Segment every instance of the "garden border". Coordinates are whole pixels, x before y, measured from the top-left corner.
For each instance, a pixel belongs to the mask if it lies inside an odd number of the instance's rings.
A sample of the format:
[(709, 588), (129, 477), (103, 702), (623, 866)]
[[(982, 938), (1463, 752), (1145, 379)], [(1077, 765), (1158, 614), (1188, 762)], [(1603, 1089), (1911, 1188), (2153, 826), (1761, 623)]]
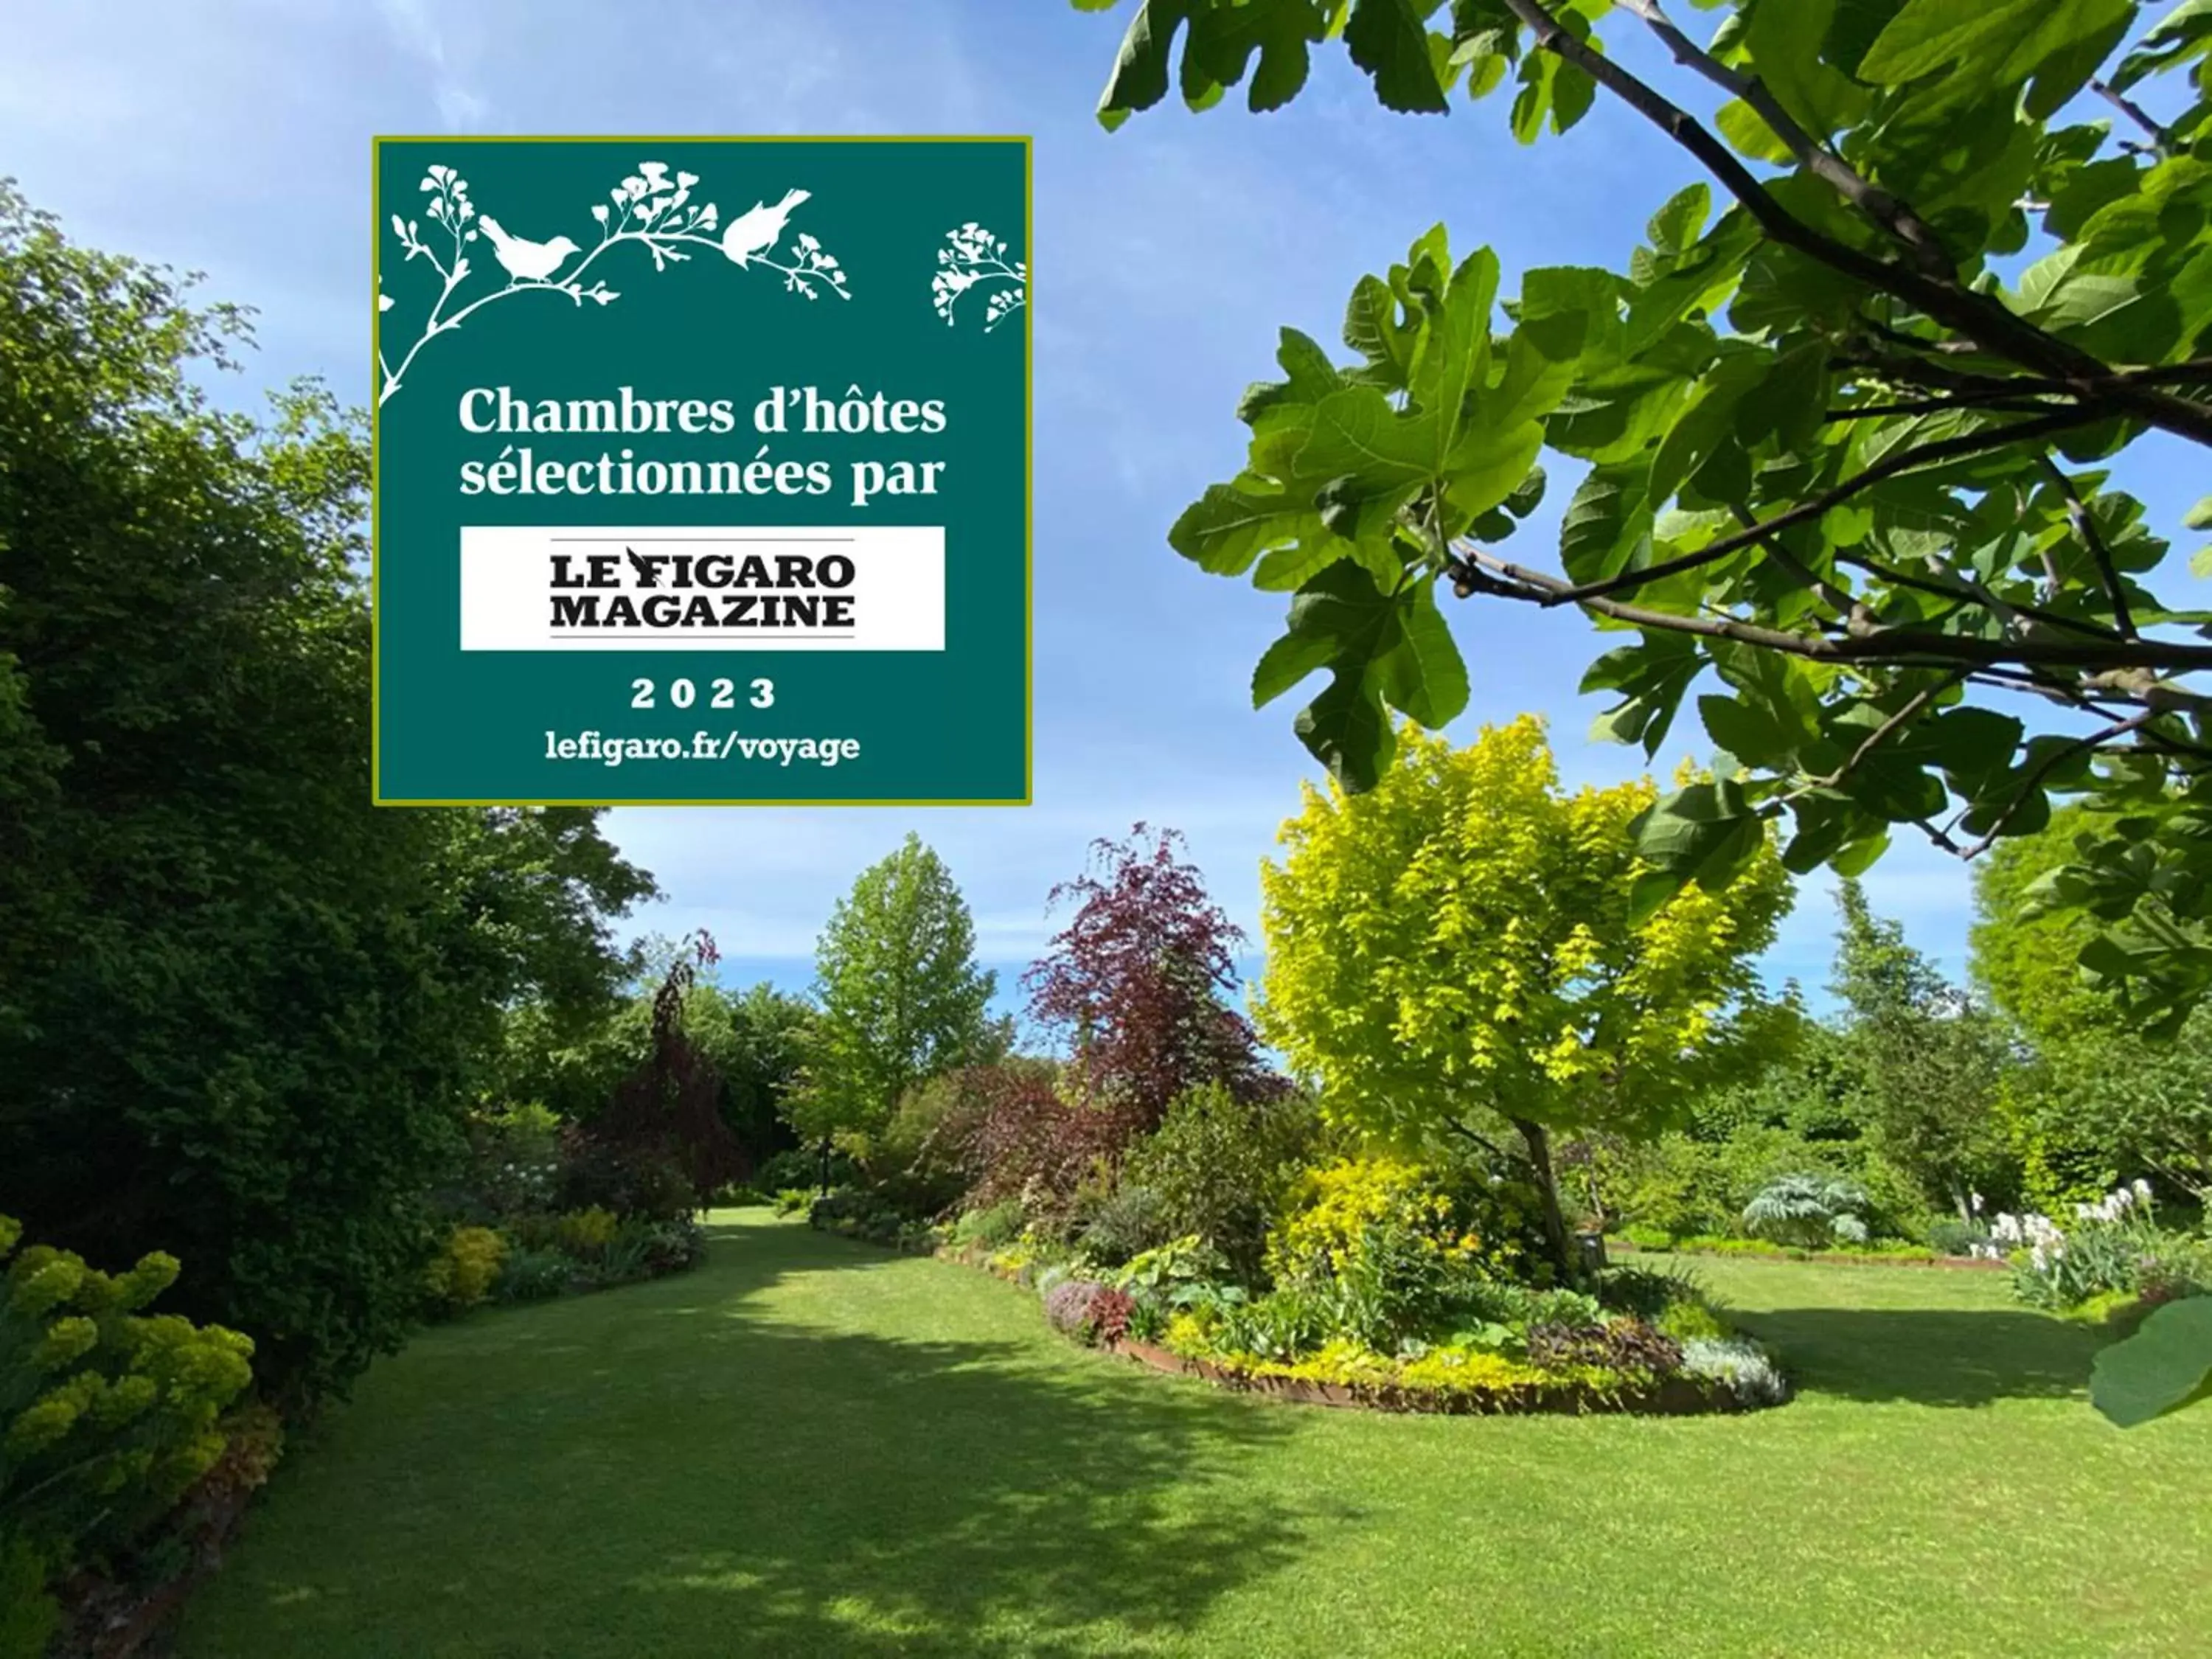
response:
[[(1350, 1385), (1255, 1373), (1176, 1354), (1153, 1343), (1123, 1338), (1095, 1346), (1093, 1351), (1114, 1355), (1163, 1374), (1194, 1377), (1228, 1391), (1252, 1394), (1289, 1403), (1423, 1415), (1534, 1415), (1543, 1414), (1674, 1416), (1741, 1414), (1781, 1404), (1746, 1401), (1718, 1383), (1677, 1376), (1641, 1389), (1610, 1391), (1582, 1384), (1528, 1385), (1468, 1393), (1377, 1385)], [(985, 1273), (1025, 1291), (1020, 1272), (993, 1266), (983, 1246), (871, 1240), (830, 1227), (817, 1230), (902, 1255), (928, 1256)]]

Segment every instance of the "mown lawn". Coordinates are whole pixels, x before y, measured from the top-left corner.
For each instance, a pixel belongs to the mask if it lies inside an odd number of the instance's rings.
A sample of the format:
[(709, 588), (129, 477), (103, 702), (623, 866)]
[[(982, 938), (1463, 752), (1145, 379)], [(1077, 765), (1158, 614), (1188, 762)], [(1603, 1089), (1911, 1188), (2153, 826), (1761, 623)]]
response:
[(2212, 1626), (2212, 1407), (2122, 1435), (2083, 1402), (2091, 1339), (2009, 1304), (2002, 1274), (1703, 1261), (1698, 1269), (1781, 1352), (1806, 1389), (1792, 1406), (1743, 1419), (1419, 1419), (1291, 1407), (1230, 1396), (1071, 1347), (1045, 1331), (1032, 1298), (977, 1272), (828, 1238), (752, 1211), (717, 1215), (712, 1257), (693, 1275), (439, 1328), (380, 1365), (280, 1471), (229, 1565), (191, 1609), (181, 1648), (187, 1659), (377, 1656), (1083, 1655), (1729, 1656), (2203, 1654)]

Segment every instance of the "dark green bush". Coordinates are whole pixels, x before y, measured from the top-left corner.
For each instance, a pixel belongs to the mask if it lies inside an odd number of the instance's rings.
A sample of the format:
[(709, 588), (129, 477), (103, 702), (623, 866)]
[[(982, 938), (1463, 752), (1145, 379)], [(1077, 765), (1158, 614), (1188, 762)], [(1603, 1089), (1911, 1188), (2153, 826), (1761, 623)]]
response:
[(1929, 1223), (1925, 1231), (1926, 1241), (1929, 1249), (1941, 1255), (1954, 1256), (1969, 1256), (1976, 1246), (1987, 1243), (1989, 1236), (1987, 1228), (1980, 1224), (1963, 1221), (1955, 1217), (1936, 1217)]
[(1596, 1288), (1599, 1300), (1605, 1308), (1649, 1320), (1657, 1320), (1666, 1310), (1678, 1303), (1698, 1298), (1701, 1293), (1697, 1280), (1688, 1272), (1626, 1267), (1610, 1269), (1602, 1275)]
[(815, 1200), (809, 1211), (810, 1224), (817, 1229), (872, 1243), (902, 1247), (918, 1247), (930, 1237), (929, 1229), (888, 1205), (872, 1193), (863, 1191), (836, 1192)]
[(1194, 1235), (1224, 1255), (1238, 1278), (1255, 1280), (1261, 1272), (1267, 1231), (1320, 1133), (1318, 1118), (1310, 1098), (1295, 1091), (1249, 1099), (1217, 1084), (1186, 1091), (1171, 1103), (1158, 1129), (1131, 1148), (1122, 1168), (1122, 1183), (1155, 1194), (1160, 1206), (1158, 1239)]
[(379, 809), (370, 792), (371, 630), (363, 543), (369, 455), (366, 430), (324, 391), (295, 387), (262, 419), (205, 393), (214, 364), (243, 349), (243, 319), (195, 307), (173, 276), (80, 247), (0, 186), (0, 538), (8, 594), (0, 617), (0, 1205), (43, 1239), (106, 1262), (168, 1249), (191, 1265), (169, 1304), (252, 1337), (258, 1385), (290, 1405), (340, 1386), (413, 1327), (432, 1231), (426, 1197), (458, 1155), (466, 1094), (497, 1042), (501, 1008), (534, 990), (580, 1009), (605, 993), (616, 964), (604, 927), (652, 883), (614, 853), (586, 810)]
[[(763, 1192), (775, 1193), (802, 1187), (811, 1192), (819, 1192), (823, 1162), (817, 1150), (797, 1148), (781, 1152), (763, 1161), (752, 1176), (751, 1185)], [(829, 1185), (833, 1188), (856, 1184), (862, 1176), (856, 1162), (845, 1154), (833, 1152), (830, 1158)]]
[(1150, 1187), (1125, 1182), (1114, 1189), (1095, 1209), (1077, 1240), (1085, 1255), (1103, 1266), (1119, 1267), (1142, 1253), (1167, 1243), (1172, 1235), (1168, 1224), (1169, 1207), (1162, 1196)]
[(697, 1201), (697, 1192), (684, 1169), (668, 1156), (616, 1146), (585, 1135), (572, 1133), (565, 1139), (565, 1158), (558, 1188), (558, 1209), (572, 1212), (599, 1208), (625, 1217), (640, 1216), (668, 1221), (690, 1217)]
[(494, 1298), (502, 1302), (524, 1302), (544, 1299), (558, 1296), (569, 1288), (579, 1269), (575, 1261), (556, 1249), (517, 1249), (507, 1257), (493, 1290)]

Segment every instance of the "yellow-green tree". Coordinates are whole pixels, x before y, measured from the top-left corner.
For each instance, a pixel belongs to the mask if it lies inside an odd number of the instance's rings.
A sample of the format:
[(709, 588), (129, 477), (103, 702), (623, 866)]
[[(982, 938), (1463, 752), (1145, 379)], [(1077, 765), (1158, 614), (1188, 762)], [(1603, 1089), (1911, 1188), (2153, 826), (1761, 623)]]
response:
[(1789, 878), (1768, 847), (1718, 896), (1691, 884), (1652, 909), (1635, 849), (1639, 819), (1658, 794), (1650, 781), (1563, 792), (1540, 720), (1527, 715), (1501, 727), (1485, 727), (1466, 749), (1407, 729), (1398, 763), (1360, 796), (1306, 787), (1302, 811), (1283, 825), (1284, 860), (1262, 870), (1267, 964), (1259, 1014), (1265, 1038), (1322, 1086), (1324, 1112), (1334, 1120), (1405, 1147), (1454, 1135), (1494, 1148), (1484, 1129), (1502, 1120), (1546, 1198), (1547, 1231), (1562, 1266), (1571, 1267), (1552, 1168), (1551, 1134), (1597, 1128), (1632, 1135), (1656, 1133), (1733, 1050), (1730, 1014), (1758, 994), (1753, 965), (1790, 902)]

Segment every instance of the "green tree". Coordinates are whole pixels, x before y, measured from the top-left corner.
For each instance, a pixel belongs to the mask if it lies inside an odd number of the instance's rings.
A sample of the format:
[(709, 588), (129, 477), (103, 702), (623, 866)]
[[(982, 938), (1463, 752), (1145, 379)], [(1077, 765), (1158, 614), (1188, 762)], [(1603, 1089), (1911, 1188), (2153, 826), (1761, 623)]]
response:
[(2093, 920), (2075, 911), (2038, 912), (2033, 901), (2038, 886), (2069, 860), (2084, 816), (2077, 807), (2057, 814), (2047, 833), (2007, 842), (1977, 872), (1973, 961), (1974, 975), (2037, 1050), (2041, 1062), (2016, 1112), (2039, 1196), (2046, 1200), (2084, 1196), (2120, 1177), (2145, 1172), (2161, 1176), (2204, 1204), (2212, 1200), (2212, 1008), (2198, 1006), (2171, 1042), (2149, 1042), (2130, 1030), (2124, 1011), (2087, 983), (2079, 964), (2080, 953), (2097, 931)]
[(1552, 1135), (1610, 1132), (1642, 1139), (1665, 1128), (1733, 1055), (1728, 1013), (1756, 996), (1754, 962), (1790, 901), (1788, 879), (1771, 850), (1757, 854), (1725, 901), (1691, 884), (1644, 915), (1635, 893), (1647, 873), (1630, 829), (1656, 793), (1648, 781), (1563, 793), (1540, 721), (1526, 716), (1502, 728), (1486, 727), (1466, 750), (1409, 732), (1400, 762), (1366, 794), (1306, 788), (1303, 811), (1283, 826), (1284, 860), (1261, 872), (1268, 958), (1260, 1013), (1261, 1032), (1300, 1073), (1316, 1079), (1328, 1118), (1413, 1150), (1452, 1136), (1487, 1144), (1482, 1125), (1509, 1124), (1546, 1201), (1547, 1232), (1559, 1262), (1572, 1272), (1551, 1154)]
[(565, 1007), (603, 999), (616, 975), (608, 921), (653, 887), (605, 842), (588, 811), (379, 811), (369, 805), (370, 623), (363, 547), (368, 458), (362, 422), (312, 386), (281, 396), (266, 421), (216, 410), (198, 382), (240, 347), (245, 323), (234, 311), (194, 308), (168, 273), (81, 248), (0, 185), (0, 1204), (48, 1243), (106, 1261), (172, 1251), (190, 1264), (171, 1297), (179, 1312), (251, 1335), (262, 1386), (293, 1403), (340, 1384), (404, 1334), (418, 1305), (428, 1232), (423, 1195), (454, 1152), (463, 1103), (491, 1051), (502, 1004), (531, 994)]
[(1838, 891), (1841, 915), (1833, 991), (1848, 1012), (1845, 1031), (1863, 1079), (1860, 1114), (1888, 1157), (1914, 1177), (1929, 1199), (1952, 1206), (1963, 1219), (1972, 1217), (1971, 1194), (2009, 1186), (2007, 1149), (1997, 1103), (2010, 1058), (2002, 1030), (1984, 1009), (1906, 941), (1899, 923), (1874, 915), (1856, 880), (1845, 880)]
[[(1655, 751), (1693, 684), (1707, 731), (1747, 771), (1668, 796), (1646, 820), (1644, 854), (1674, 881), (1721, 886), (1763, 843), (1747, 826), (1786, 823), (1788, 866), (1862, 872), (1901, 825), (1966, 858), (2046, 823), (2053, 795), (2081, 795), (2125, 817), (2077, 848), (2053, 893), (2102, 924), (2082, 961), (2145, 1020), (2171, 1030), (2212, 981), (2212, 798), (2202, 621), (2150, 590), (2171, 532), (2110, 480), (2112, 462), (2144, 436), (2212, 445), (2212, 301), (2202, 237), (2212, 205), (2212, 5), (2181, 0), (2145, 33), (2136, 0), (1733, 0), (1702, 45), (1647, 0), (1140, 0), (1099, 106), (1109, 128), (1179, 88), (1194, 109), (1244, 83), (1254, 111), (1295, 98), (1317, 44), (1339, 38), (1390, 110), (1437, 112), (1508, 87), (1514, 137), (1568, 133), (1602, 97), (1711, 175), (1662, 204), (1616, 267), (1528, 270), (1498, 331), (1504, 273), (1486, 249), (1454, 261), (1441, 225), (1353, 290), (1343, 326), (1348, 365), (1296, 330), (1282, 333), (1283, 379), (1246, 393), (1247, 465), (1182, 514), (1169, 539), (1203, 568), (1291, 596), (1287, 629), (1255, 673), (1255, 705), (1328, 670), (1297, 729), (1347, 788), (1367, 788), (1391, 758), (1391, 708), (1434, 729), (1466, 706), (1468, 677), (1436, 595), (1581, 611), (1615, 639), (1583, 681), (1616, 702), (1601, 728)], [(1504, 548), (1544, 493), (1544, 453), (1582, 473), (1553, 562)]]
[(2125, 1028), (2125, 1010), (2094, 988), (2081, 970), (2080, 955), (2099, 931), (2093, 917), (2076, 910), (2045, 911), (2036, 903), (2039, 889), (2071, 860), (2075, 836), (2094, 832), (2092, 816), (2075, 805), (2057, 811), (2045, 832), (2003, 842), (1977, 866), (1973, 882), (1977, 921), (1971, 932), (1971, 972), (1977, 984), (2038, 1048), (2051, 1051), (2091, 1034)]
[(860, 874), (848, 896), (839, 901), (817, 945), (815, 996), (820, 1012), (806, 1051), (805, 1083), (785, 1103), (786, 1115), (804, 1138), (823, 1144), (838, 1133), (873, 1135), (887, 1125), (899, 1100), (912, 1085), (948, 1068), (987, 1058), (994, 1030), (987, 1014), (996, 976), (975, 966), (973, 927), (968, 907), (939, 855), (910, 833), (901, 848)]
[[(483, 1101), (493, 1111), (527, 1102), (541, 1104), (570, 1123), (586, 1121), (606, 1105), (618, 1083), (646, 1061), (651, 1052), (653, 991), (674, 957), (652, 942), (641, 949), (640, 973), (620, 1001), (574, 1018), (538, 998), (519, 1003), (506, 1012), (497, 1059), (482, 1088)], [(796, 1082), (814, 1012), (809, 1001), (763, 981), (739, 992), (702, 978), (684, 992), (682, 1026), (720, 1077), (720, 1112), (756, 1164), (793, 1144), (793, 1132), (781, 1115), (782, 1101)]]

